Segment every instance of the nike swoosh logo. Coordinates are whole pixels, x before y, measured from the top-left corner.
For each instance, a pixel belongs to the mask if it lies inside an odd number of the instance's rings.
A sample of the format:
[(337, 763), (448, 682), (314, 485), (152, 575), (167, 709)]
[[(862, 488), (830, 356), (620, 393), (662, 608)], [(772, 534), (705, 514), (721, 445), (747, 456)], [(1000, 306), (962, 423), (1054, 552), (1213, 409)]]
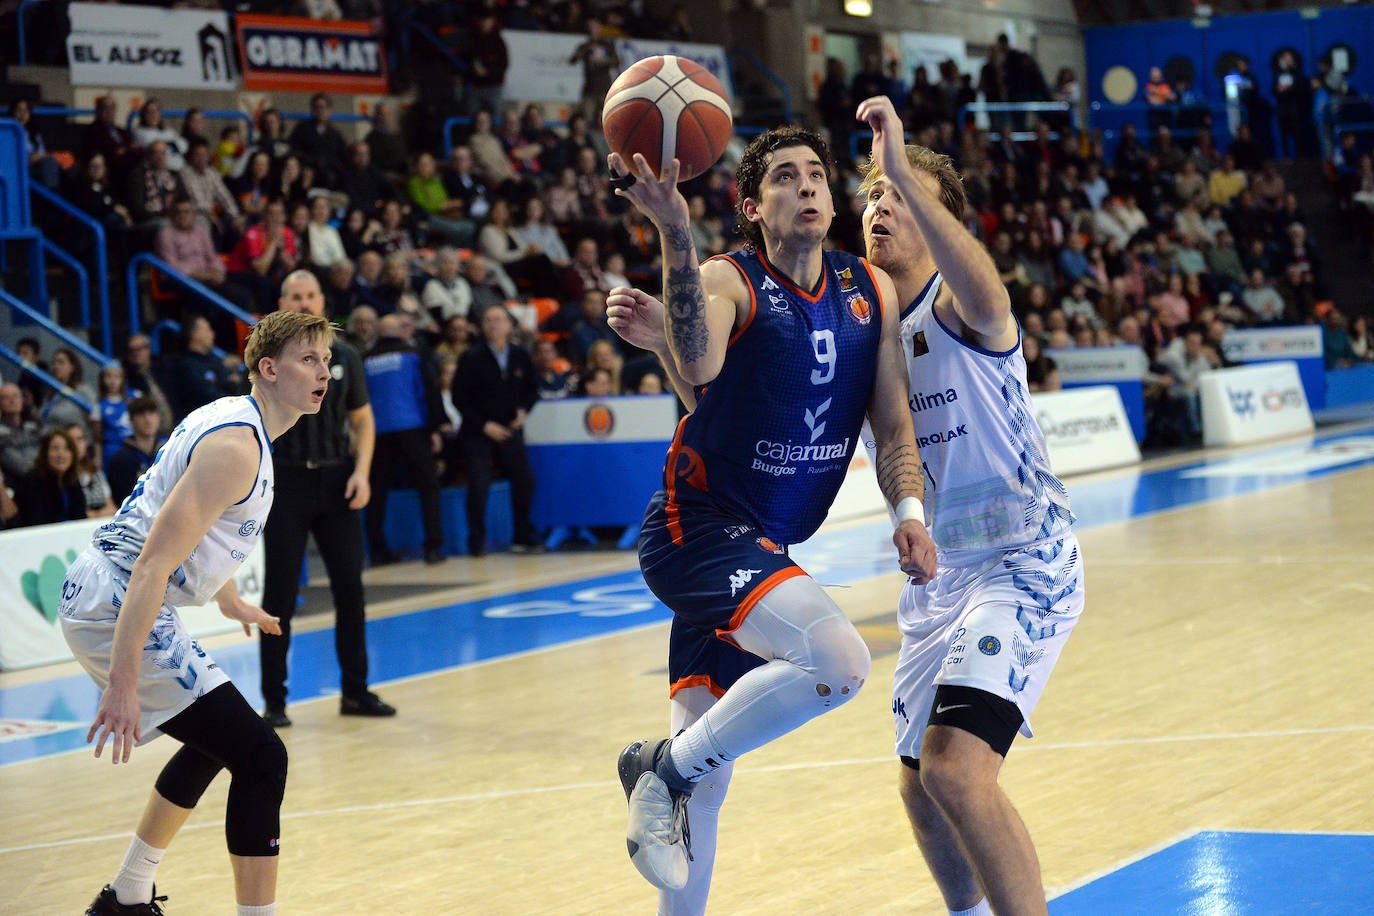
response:
[(962, 708), (967, 708), (971, 707), (971, 704), (955, 704), (957, 705), (941, 706), (937, 706), (935, 712), (937, 716), (949, 711)]

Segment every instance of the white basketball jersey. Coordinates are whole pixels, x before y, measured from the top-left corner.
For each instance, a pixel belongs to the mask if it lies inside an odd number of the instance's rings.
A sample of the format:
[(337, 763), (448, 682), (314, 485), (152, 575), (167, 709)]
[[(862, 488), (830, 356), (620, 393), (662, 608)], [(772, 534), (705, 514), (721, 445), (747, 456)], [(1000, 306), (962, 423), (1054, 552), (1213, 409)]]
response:
[(205, 605), (246, 559), (260, 535), (273, 501), (272, 466), (269, 438), (263, 426), (261, 411), (251, 396), (221, 398), (192, 412), (176, 428), (116, 514), (93, 534), (92, 543), (115, 566), (130, 574), (157, 515), (185, 471), (198, 444), (210, 433), (230, 426), (247, 426), (253, 429), (261, 447), (256, 479), (251, 490), (219, 516), (204, 537), (170, 578), (166, 590), (166, 603), (173, 607)]
[(901, 340), (909, 371), (910, 407), (925, 474), (924, 506), (932, 537), (941, 552), (969, 550), (983, 552), (1016, 548), (1064, 536), (1074, 522), (1065, 488), (1051, 470), (1043, 437), (1028, 397), (1025, 360), (1019, 343), (1008, 352), (991, 352), (966, 342), (938, 319), (933, 306), (943, 284), (937, 272), (918, 297), (902, 311)]

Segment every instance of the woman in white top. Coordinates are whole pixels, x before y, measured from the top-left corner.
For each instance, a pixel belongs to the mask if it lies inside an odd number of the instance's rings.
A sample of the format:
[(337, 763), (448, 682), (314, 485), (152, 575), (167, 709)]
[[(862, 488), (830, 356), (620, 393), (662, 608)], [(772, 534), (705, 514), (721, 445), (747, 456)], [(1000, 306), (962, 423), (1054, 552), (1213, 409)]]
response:
[(167, 167), (169, 171), (179, 172), (184, 164), (184, 157), (189, 145), (185, 137), (164, 123), (161, 103), (155, 98), (149, 98), (139, 110), (139, 123), (134, 127), (133, 134), (135, 141), (139, 147), (146, 150), (153, 142), (161, 141), (167, 144)]
[(526, 242), (517, 236), (511, 221), (509, 204), (504, 198), (498, 198), (492, 203), (487, 223), (478, 234), (478, 249), (493, 263), (500, 264), (516, 283), (527, 285), (532, 295), (557, 297), (560, 291), (559, 274), (541, 245)]
[(543, 199), (536, 196), (528, 199), (524, 207), (522, 224), (513, 230), (513, 234), (527, 246), (537, 245), (556, 267), (565, 268), (572, 262), (569, 253), (557, 229), (549, 219)]
[(309, 260), (312, 265), (323, 268), (330, 268), (346, 259), (347, 255), (339, 232), (329, 221), (331, 214), (331, 203), (327, 194), (320, 194), (312, 197), (310, 204), (310, 219), (307, 229)]

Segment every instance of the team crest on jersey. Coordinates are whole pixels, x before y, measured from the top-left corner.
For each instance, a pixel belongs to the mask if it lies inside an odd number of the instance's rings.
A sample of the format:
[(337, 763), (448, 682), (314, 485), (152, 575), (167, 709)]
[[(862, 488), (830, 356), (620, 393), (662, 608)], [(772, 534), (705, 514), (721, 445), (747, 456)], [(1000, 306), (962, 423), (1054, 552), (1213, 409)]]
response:
[(836, 276), (840, 283), (840, 291), (844, 292), (852, 290), (856, 288), (854, 282), (851, 268), (845, 268), (836, 272)]
[(917, 331), (914, 336), (912, 342), (912, 358), (916, 358), (925, 355), (929, 352), (929, 348), (924, 331)]
[(980, 639), (977, 645), (981, 653), (990, 656), (994, 656), (1000, 652), (1001, 646), (1000, 642), (995, 636), (987, 635)]
[(769, 294), (770, 308), (776, 312), (787, 312), (791, 303), (786, 295), (777, 295)]
[(785, 549), (767, 537), (760, 537), (756, 539), (757, 546), (763, 551), (777, 555), (784, 555)]
[(770, 277), (765, 277), (765, 278), (760, 287), (763, 290), (778, 289), (782, 288)]
[(676, 478), (686, 483), (699, 491), (708, 492), (709, 488), (704, 463), (697, 452), (688, 446), (682, 446), (678, 452), (674, 469)]
[(847, 305), (850, 315), (861, 325), (866, 326), (872, 321), (872, 307), (862, 293), (856, 293), (847, 299)]

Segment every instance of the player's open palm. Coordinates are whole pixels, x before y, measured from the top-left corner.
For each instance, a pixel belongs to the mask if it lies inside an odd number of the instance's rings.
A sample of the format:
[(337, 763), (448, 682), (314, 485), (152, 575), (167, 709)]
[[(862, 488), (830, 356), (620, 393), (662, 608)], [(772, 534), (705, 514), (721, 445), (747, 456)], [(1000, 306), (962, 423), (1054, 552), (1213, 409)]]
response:
[(633, 346), (662, 355), (668, 352), (664, 318), (664, 306), (660, 301), (638, 289), (618, 287), (611, 290), (607, 299), (607, 321), (610, 327), (625, 341)]
[(665, 166), (661, 175), (655, 176), (644, 156), (635, 153), (632, 168), (620, 154), (612, 152), (607, 159), (612, 174), (620, 176), (633, 175), (634, 181), (616, 186), (615, 193), (628, 199), (661, 230), (666, 226), (687, 225), (689, 220), (688, 203), (677, 187), (681, 168), (679, 160), (673, 159)]
[(893, 534), (893, 541), (898, 551), (900, 569), (918, 584), (923, 584), (932, 580), (937, 570), (937, 549), (928, 531), (923, 523), (913, 518), (900, 523)]
[(94, 757), (100, 757), (107, 740), (111, 740), (112, 752), (112, 763), (128, 762), (133, 748), (141, 738), (141, 709), (136, 689), (133, 685), (121, 687), (110, 684), (102, 694), (97, 713), (87, 735), (87, 743), (95, 742)]

